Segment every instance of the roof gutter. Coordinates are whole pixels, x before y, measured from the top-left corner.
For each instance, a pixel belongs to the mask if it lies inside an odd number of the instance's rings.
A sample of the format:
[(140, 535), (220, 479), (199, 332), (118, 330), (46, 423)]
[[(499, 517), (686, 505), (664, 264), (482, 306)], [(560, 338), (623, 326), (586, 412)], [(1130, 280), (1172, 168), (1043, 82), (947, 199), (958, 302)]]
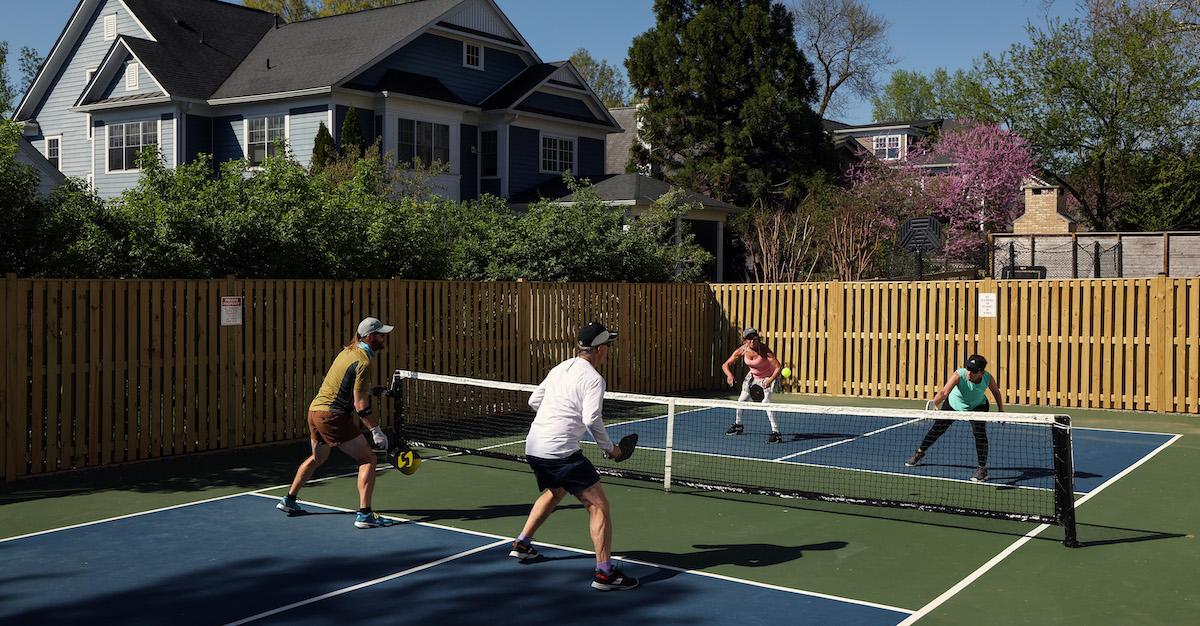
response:
[(212, 99), (207, 100), (207, 104), (211, 106), (217, 106), (231, 104), (238, 104), (256, 102), (266, 100), (275, 100), (314, 95), (327, 94), (331, 93), (333, 88), (330, 86), (325, 86), (298, 90), (241, 96)]

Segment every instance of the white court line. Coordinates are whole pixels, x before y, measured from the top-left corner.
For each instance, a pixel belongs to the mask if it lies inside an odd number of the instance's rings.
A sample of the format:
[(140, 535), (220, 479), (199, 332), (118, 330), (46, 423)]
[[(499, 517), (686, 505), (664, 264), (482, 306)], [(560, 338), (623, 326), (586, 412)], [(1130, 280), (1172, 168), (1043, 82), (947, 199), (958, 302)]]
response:
[(1125, 433), (1153, 435), (1170, 436), (1183, 436), (1180, 434), (1149, 431), (1128, 430), (1105, 428), (1076, 426), (1072, 425), (1072, 430), (1084, 430)]
[[(898, 626), (908, 626), (927, 615), (975, 581), (1034, 537), (1049, 527), (1047, 523), (1038, 526), (1006, 548), (959, 582), (901, 622)], [(1171, 439), (1164, 443), (1135, 463), (1111, 478), (1094, 490), (1086, 494), (1075, 502), (1076, 508), (1107, 487), (1122, 478), (1179, 439), (1183, 435), (1176, 435)]]
[[(703, 576), (726, 581), (797, 594), (844, 602), (859, 605), (911, 614), (913, 610), (898, 607), (829, 594), (785, 587), (706, 572), (686, 569), (613, 555), (613, 559), (636, 564)], [(382, 515), (385, 517), (416, 525), (486, 538), (501, 540), (486, 547), (492, 547), (512, 541), (511, 537), (426, 522), (418, 522), (394, 515)], [(594, 555), (594, 552), (567, 546), (537, 541), (535, 545), (581, 554)], [(355, 510), (309, 501), (301, 501), (301, 503), (336, 511), (352, 512)], [(271, 498), (265, 494), (253, 493), (248, 495)]]
[(882, 428), (859, 435), (840, 441), (827, 444), (799, 452), (774, 459), (776, 461), (782, 461), (832, 447), (859, 440), (875, 434), (914, 423), (922, 420), (918, 419), (914, 419)]
[[(234, 493), (223, 496), (211, 498), (143, 511), (72, 525), (54, 528), (22, 535), (0, 539), (0, 543), (56, 532), (104, 523), (196, 505), (212, 502), (245, 495), (260, 495), (264, 497), (275, 497), (259, 493), (261, 492), (290, 487), (292, 483), (287, 483), (258, 489)], [(357, 475), (357, 471), (310, 480), (305, 485)], [(380, 464), (377, 469), (391, 468), (391, 464)]]
[(440, 559), (385, 576), (340, 589), (264, 612), (224, 625), (226, 626), (237, 626), (291, 610), (303, 606), (379, 584), (430, 568), (508, 543), (506, 539), (468, 550)]

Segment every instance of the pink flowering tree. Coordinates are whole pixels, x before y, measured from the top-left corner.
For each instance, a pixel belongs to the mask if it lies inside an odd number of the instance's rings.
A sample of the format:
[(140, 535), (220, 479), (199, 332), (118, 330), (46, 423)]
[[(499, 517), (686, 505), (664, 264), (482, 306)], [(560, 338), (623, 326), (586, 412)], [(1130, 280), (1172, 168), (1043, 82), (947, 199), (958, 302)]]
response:
[(936, 214), (949, 227), (944, 253), (953, 258), (972, 258), (982, 253), (988, 232), (1009, 230), (1013, 222), (1023, 211), (1022, 184), (1034, 174), (1034, 162), (1028, 144), (1017, 134), (994, 125), (962, 121), (958, 128), (945, 132), (932, 150), (932, 154), (944, 157), (955, 165), (951, 173), (939, 177), (938, 183), (925, 187)]

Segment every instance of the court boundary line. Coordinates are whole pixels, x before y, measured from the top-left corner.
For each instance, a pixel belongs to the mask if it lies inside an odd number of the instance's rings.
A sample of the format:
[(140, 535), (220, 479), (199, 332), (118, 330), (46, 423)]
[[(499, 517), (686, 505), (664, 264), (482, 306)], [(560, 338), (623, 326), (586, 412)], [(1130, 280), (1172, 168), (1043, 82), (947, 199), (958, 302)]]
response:
[[(926, 616), (956, 595), (1036, 536), (1048, 528), (1050, 524), (1041, 524), (1014, 542), (950, 588), (919, 609), (896, 626), (909, 626)], [(1079, 499), (1075, 503), (1076, 509), (1092, 497), (1118, 481), (1180, 439), (1183, 435), (1177, 434), (1134, 463)]]
[(901, 427), (920, 421), (920, 419), (914, 419), (892, 425), (848, 438), (840, 441), (827, 444), (774, 459), (774, 461), (783, 461), (800, 456), (863, 439), (882, 432)]
[(226, 623), (225, 626), (238, 626), (292, 610), (304, 606), (380, 584), (466, 557), (505, 544), (505, 540), (490, 543), (400, 571), (381, 577), (361, 582), (351, 586), (342, 588), (263, 612), (235, 621)]
[(1172, 436), (1183, 436), (1179, 433), (1173, 433), (1150, 431), (1131, 430), (1093, 427), (1076, 426), (1072, 425), (1072, 430), (1084, 430), (1125, 433), (1153, 435)]
[[(723, 575), (682, 568), (624, 557), (613, 554), (612, 559), (636, 564), (720, 579), (729, 582), (744, 584), (802, 595), (811, 596), (912, 615), (913, 610), (884, 604), (807, 590), (786, 587)], [(487, 538), (502, 540), (499, 545), (514, 540), (514, 536), (506, 536), (428, 522), (421, 522), (395, 515), (381, 513), (380, 516), (410, 524)], [(534, 541), (535, 545), (581, 554), (594, 555), (593, 551), (540, 541)], [(301, 500), (300, 503), (336, 511), (351, 513), (353, 509), (326, 504), (314, 501)], [(242, 495), (250, 495), (262, 498), (272, 498), (266, 494), (250, 493)]]

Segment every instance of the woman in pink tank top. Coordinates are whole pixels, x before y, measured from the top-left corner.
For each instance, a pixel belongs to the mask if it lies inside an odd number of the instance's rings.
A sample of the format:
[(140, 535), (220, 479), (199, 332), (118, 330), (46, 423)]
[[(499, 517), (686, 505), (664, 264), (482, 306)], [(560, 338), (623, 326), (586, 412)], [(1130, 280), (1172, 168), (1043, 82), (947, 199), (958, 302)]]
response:
[[(760, 385), (764, 391), (762, 403), (767, 404), (771, 402), (781, 370), (781, 366), (775, 353), (763, 343), (757, 329), (747, 328), (742, 332), (743, 342), (731, 355), (722, 366), (728, 384), (734, 385), (735, 377), (731, 369), (740, 358), (749, 370), (743, 381), (741, 393), (738, 400), (744, 402), (750, 400), (750, 387), (754, 384)], [(783, 442), (774, 411), (766, 411), (771, 426), (771, 430), (767, 443), (779, 443)], [(741, 435), (745, 433), (742, 421), (742, 409), (736, 409), (735, 422), (726, 432), (727, 435)]]

